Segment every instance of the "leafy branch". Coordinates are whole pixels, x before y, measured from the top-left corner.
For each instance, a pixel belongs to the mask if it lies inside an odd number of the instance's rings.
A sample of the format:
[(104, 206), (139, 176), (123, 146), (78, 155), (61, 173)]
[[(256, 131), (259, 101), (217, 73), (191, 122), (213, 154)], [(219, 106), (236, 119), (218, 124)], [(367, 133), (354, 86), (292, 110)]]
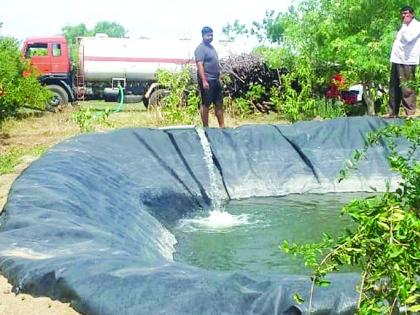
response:
[[(368, 147), (381, 142), (389, 149), (388, 161), (391, 169), (397, 171), (402, 177), (397, 189), (391, 192), (389, 184), (385, 193), (350, 202), (343, 208), (342, 213), (350, 216), (357, 225), (353, 231), (347, 230), (344, 235), (335, 240), (325, 234), (322, 242), (314, 244), (289, 244), (286, 240), (283, 245), (284, 250), (295, 255), (303, 255), (306, 265), (313, 270), (308, 312), (311, 312), (313, 291), (315, 286), (327, 286), (330, 282), (324, 278), (328, 273), (336, 271), (343, 265), (358, 266), (362, 271), (362, 277), (359, 289), (359, 299), (357, 308), (358, 314), (392, 314), (402, 307), (406, 314), (420, 312), (420, 289), (418, 270), (420, 270), (420, 222), (419, 218), (420, 208), (420, 163), (416, 158), (420, 144), (420, 121), (409, 119), (400, 125), (390, 125), (367, 135), (364, 149), (354, 152), (351, 159), (340, 173), (340, 180), (346, 178), (357, 166), (359, 161), (367, 156)], [(398, 152), (397, 139), (409, 141), (409, 148), (404, 152)]]
[(197, 120), (197, 109), (200, 102), (197, 86), (192, 82), (191, 69), (189, 66), (184, 66), (179, 72), (173, 73), (165, 69), (159, 69), (156, 75), (159, 86), (167, 89), (168, 93), (160, 102), (160, 107), (152, 108), (153, 110), (160, 111), (167, 124), (182, 123), (191, 124)]

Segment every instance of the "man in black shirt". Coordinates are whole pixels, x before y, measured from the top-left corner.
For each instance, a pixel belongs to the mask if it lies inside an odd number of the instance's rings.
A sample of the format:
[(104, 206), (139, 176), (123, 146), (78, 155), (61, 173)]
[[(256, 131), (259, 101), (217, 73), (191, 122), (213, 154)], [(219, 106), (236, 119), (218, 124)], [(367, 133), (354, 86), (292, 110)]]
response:
[(224, 128), (223, 105), (223, 99), (222, 88), (220, 82), (220, 67), (218, 55), (215, 49), (211, 44), (213, 37), (213, 30), (207, 26), (202, 29), (202, 34), (203, 42), (195, 49), (195, 59), (197, 66), (197, 73), (201, 99), (200, 113), (204, 127), (208, 127), (208, 118), (209, 108), (212, 103), (215, 105), (215, 112), (220, 128)]

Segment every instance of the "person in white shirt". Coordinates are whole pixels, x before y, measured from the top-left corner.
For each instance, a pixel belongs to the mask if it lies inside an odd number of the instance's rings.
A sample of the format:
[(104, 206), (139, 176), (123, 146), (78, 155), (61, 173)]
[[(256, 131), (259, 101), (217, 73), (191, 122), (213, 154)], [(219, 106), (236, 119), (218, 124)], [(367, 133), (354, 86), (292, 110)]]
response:
[(397, 117), (399, 113), (401, 102), (407, 116), (414, 115), (416, 110), (416, 100), (415, 87), (407, 81), (412, 81), (415, 77), (416, 66), (419, 64), (420, 48), (420, 22), (414, 18), (414, 12), (413, 8), (409, 6), (405, 6), (401, 10), (402, 25), (396, 36), (392, 49), (390, 60), (391, 64), (391, 68), (389, 96), (389, 117)]

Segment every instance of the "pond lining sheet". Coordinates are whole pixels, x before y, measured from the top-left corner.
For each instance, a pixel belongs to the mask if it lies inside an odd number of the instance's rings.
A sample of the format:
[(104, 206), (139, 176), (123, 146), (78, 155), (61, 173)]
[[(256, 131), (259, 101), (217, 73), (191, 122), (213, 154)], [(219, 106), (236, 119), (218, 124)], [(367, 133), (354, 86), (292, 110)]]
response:
[[(192, 211), (211, 207), (209, 173), (203, 157), (203, 149), (195, 129), (154, 129), (132, 128), (103, 133), (86, 134), (65, 141), (55, 146), (23, 172), (14, 184), (0, 222), (0, 270), (14, 286), (15, 291), (29, 293), (35, 296), (46, 296), (68, 302), (81, 313), (93, 314), (301, 314), (307, 310), (310, 281), (307, 276), (280, 274), (276, 276), (252, 273), (211, 271), (173, 261), (175, 239), (170, 231), (179, 219)], [(301, 122), (291, 125), (257, 125), (228, 129), (205, 129), (225, 199), (237, 199), (260, 196), (278, 196), (291, 194), (371, 191), (371, 186), (384, 191), (386, 179), (397, 180), (389, 171), (386, 160), (387, 149), (380, 145), (370, 149), (368, 158), (349, 179), (338, 184), (337, 175), (354, 149), (363, 148), (365, 133), (387, 125), (390, 121), (374, 117), (357, 117), (318, 122)], [(313, 314), (352, 314), (356, 306), (358, 294), (355, 289), (360, 275), (350, 273), (331, 275), (331, 287), (315, 289), (312, 308)], [(298, 292), (306, 301), (298, 305), (292, 297)]]

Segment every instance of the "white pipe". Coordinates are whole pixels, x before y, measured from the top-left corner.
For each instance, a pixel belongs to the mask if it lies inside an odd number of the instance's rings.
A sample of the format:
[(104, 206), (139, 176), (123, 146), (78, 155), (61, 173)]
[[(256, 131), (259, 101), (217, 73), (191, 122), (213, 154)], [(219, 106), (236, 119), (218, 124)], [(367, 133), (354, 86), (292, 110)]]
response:
[(192, 129), (196, 129), (196, 125), (175, 125), (173, 126), (166, 126), (158, 128), (158, 129), (163, 130), (172, 130), (189, 129), (187, 130)]

